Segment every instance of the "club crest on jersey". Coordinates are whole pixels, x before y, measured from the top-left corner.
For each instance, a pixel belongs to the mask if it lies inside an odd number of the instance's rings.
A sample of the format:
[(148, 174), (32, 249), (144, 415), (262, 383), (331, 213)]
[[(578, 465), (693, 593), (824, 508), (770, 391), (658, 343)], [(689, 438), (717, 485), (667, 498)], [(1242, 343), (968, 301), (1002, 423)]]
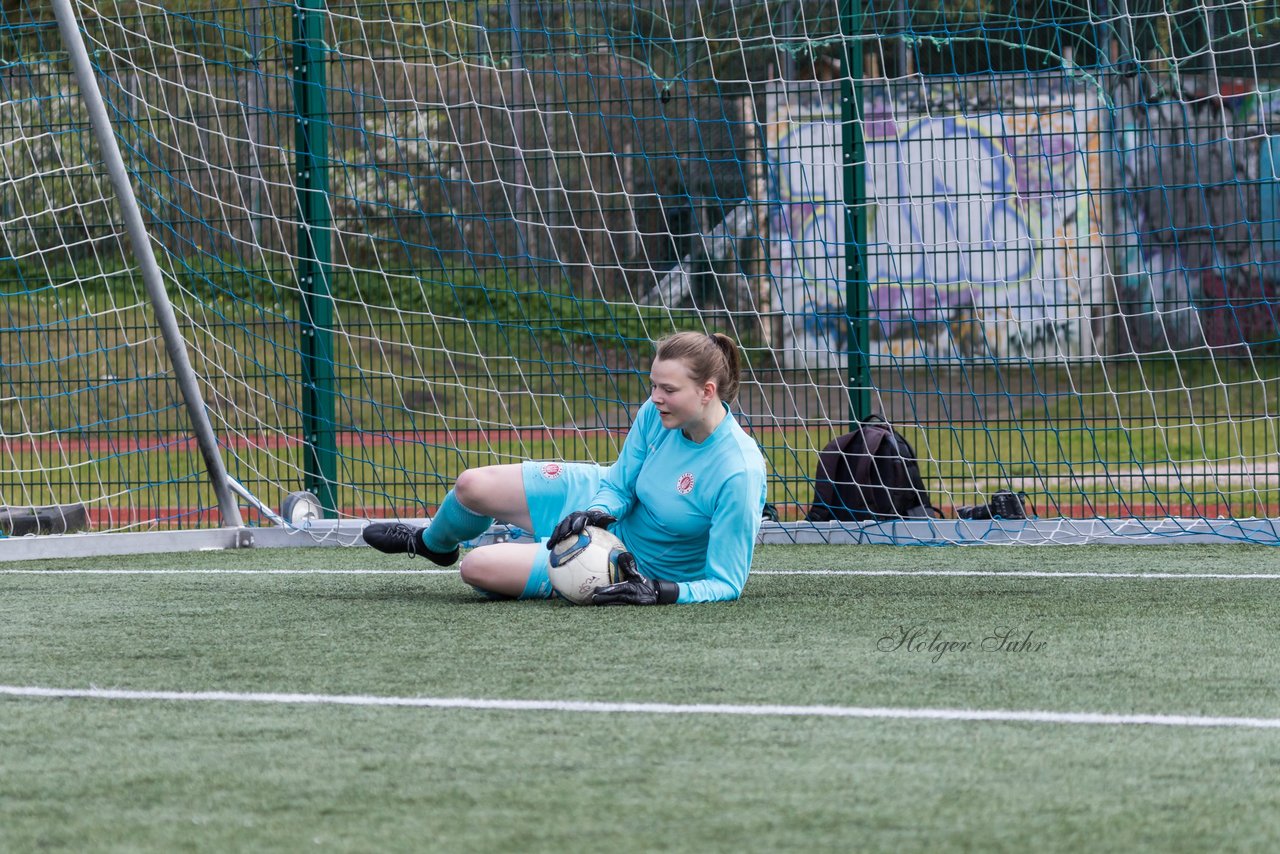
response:
[(687, 472), (679, 476), (676, 483), (676, 490), (679, 495), (688, 495), (693, 489), (695, 481), (693, 474)]
[(563, 473), (563, 465), (553, 462), (543, 463), (541, 469), (541, 473), (544, 478), (549, 480), (558, 478)]

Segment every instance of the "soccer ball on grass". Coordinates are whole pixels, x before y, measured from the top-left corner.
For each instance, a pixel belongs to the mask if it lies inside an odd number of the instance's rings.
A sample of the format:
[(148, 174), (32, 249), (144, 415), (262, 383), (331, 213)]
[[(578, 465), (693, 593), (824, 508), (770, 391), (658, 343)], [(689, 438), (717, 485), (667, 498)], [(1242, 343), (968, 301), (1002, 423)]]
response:
[(623, 580), (616, 560), (626, 547), (620, 539), (605, 529), (587, 526), (580, 535), (560, 541), (551, 551), (548, 573), (553, 588), (563, 598), (580, 605), (590, 605), (592, 594), (596, 588), (616, 583)]

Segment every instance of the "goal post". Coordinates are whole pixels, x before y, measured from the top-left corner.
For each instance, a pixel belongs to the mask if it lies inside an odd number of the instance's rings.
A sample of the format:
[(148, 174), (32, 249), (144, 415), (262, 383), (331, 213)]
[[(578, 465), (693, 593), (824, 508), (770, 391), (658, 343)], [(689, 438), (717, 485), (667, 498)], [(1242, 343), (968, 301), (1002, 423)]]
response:
[(145, 225), (100, 92), (70, 0), (51, 0), (62, 42), (70, 60), (80, 99), (85, 106), (116, 202), (121, 209), (124, 229), (128, 236), (130, 249), (163, 338), (166, 353), (206, 470), (217, 500), (218, 510), (223, 527), (237, 528), (242, 526), (242, 521), (215, 438), (199, 385), (186, 352), (186, 346), (160, 272)]
[[(132, 551), (142, 537), (214, 536), (234, 544), (352, 543), (368, 518), (428, 518), (464, 467), (529, 459), (613, 460), (646, 387), (653, 341), (677, 330), (724, 331), (742, 343), (748, 367), (736, 409), (769, 464), (770, 541), (937, 543), (1279, 541), (1280, 143), (1274, 143), (1280, 16), (1263, 4), (967, 4), (790, 0), (781, 3), (375, 2), (96, 3), (15, 1), (0, 13), (0, 363), (0, 509), (33, 519), (81, 507), (86, 528)], [(820, 449), (865, 414), (882, 415), (910, 439), (941, 521), (805, 522)], [(1003, 490), (1026, 494), (1031, 520), (957, 519)], [(47, 554), (84, 534), (0, 539), (0, 557)], [(305, 489), (322, 505), (301, 529), (284, 503)], [(77, 79), (74, 42), (87, 47)]]

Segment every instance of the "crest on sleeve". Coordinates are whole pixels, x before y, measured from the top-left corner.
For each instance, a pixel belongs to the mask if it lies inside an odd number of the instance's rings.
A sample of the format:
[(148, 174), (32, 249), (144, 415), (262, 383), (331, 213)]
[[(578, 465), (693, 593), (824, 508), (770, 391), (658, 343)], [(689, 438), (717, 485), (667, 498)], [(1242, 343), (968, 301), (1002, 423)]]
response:
[(563, 468), (561, 464), (554, 462), (547, 462), (542, 465), (541, 469), (541, 473), (544, 478), (549, 480), (558, 478), (563, 473)]
[(676, 490), (679, 495), (688, 495), (692, 490), (695, 483), (695, 479), (692, 473), (687, 472), (679, 476), (676, 483)]

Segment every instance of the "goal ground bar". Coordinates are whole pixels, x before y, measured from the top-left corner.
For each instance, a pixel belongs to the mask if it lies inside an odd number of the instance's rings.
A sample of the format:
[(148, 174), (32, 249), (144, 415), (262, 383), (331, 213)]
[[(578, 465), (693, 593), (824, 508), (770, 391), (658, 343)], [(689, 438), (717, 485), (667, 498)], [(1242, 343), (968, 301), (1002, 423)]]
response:
[[(767, 544), (891, 545), (895, 544), (1012, 545), (1244, 543), (1280, 546), (1280, 519), (1199, 520), (1187, 519), (1106, 519), (1086, 520), (1056, 518), (1019, 521), (924, 520), (856, 523), (764, 522), (757, 542)], [(95, 533), (0, 538), (0, 561), (232, 549), (362, 545), (360, 532), (367, 523), (363, 520), (314, 521), (305, 528), (264, 527), (216, 528), (180, 531)], [(530, 540), (528, 534), (495, 525), (471, 544), (480, 545), (494, 542)], [(402, 520), (424, 524), (427, 520)]]

